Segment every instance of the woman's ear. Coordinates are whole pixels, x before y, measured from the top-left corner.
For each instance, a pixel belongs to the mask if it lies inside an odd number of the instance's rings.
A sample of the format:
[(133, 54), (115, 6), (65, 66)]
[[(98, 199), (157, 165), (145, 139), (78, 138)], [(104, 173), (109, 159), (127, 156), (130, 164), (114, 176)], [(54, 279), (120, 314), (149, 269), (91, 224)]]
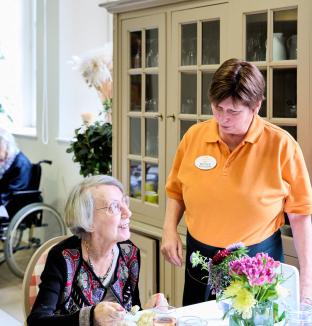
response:
[(255, 115), (258, 114), (259, 111), (261, 107), (262, 101), (260, 101), (262, 100), (258, 101), (255, 105), (253, 109)]

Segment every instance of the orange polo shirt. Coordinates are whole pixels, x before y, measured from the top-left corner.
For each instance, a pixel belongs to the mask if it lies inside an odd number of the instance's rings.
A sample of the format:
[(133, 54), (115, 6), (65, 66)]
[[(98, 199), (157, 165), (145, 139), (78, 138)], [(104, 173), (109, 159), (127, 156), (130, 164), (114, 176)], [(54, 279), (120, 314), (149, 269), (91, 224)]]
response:
[[(284, 212), (307, 215), (312, 214), (312, 193), (310, 180), (301, 150), (297, 142), (284, 130), (256, 116), (253, 121), (244, 140), (231, 152), (219, 136), (217, 120), (213, 119), (192, 126), (184, 136), (178, 147), (172, 168), (167, 180), (166, 189), (168, 197), (184, 201), (186, 224), (191, 235), (199, 241), (212, 246), (223, 247), (238, 241), (242, 241), (247, 245), (258, 243), (267, 238), (280, 228), (284, 223)], [(216, 164), (209, 167), (205, 165), (195, 164), (197, 157), (208, 156), (213, 157), (208, 160), (211, 164), (215, 158)], [(199, 158), (198, 162), (203, 164), (203, 159)]]

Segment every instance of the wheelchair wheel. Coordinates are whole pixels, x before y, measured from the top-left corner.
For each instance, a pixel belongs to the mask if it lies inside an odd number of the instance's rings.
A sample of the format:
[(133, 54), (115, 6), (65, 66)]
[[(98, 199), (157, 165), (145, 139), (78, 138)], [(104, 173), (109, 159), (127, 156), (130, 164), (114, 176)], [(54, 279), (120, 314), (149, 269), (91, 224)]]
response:
[(17, 276), (23, 278), (28, 263), (36, 249), (48, 240), (54, 237), (66, 234), (66, 229), (63, 221), (60, 215), (53, 207), (43, 203), (34, 203), (26, 206), (15, 214), (8, 228), (4, 248), (5, 258), (11, 271)]
[[(0, 253), (0, 264), (1, 264), (5, 262), (5, 242), (7, 233), (8, 225), (9, 227), (9, 222), (4, 222), (6, 223), (2, 223), (0, 227), (1, 228), (0, 233), (0, 239), (1, 237), (0, 246), (1, 246)], [(22, 235), (22, 232), (17, 232), (15, 236), (15, 238), (12, 242), (13, 246), (16, 247), (19, 243), (21, 239)]]

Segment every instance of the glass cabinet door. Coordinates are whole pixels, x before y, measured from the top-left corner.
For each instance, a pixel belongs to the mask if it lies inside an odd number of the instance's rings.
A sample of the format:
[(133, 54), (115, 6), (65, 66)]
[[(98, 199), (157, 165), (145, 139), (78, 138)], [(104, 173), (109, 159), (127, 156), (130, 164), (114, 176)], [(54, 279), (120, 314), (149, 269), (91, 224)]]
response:
[(124, 135), (122, 144), (124, 161), (122, 162), (123, 180), (127, 187), (132, 207), (137, 212), (148, 212), (149, 217), (158, 211), (160, 206), (164, 206), (164, 194), (160, 194), (160, 187), (164, 188), (164, 169), (159, 169), (164, 163), (164, 154), (159, 150), (162, 143), (164, 147), (164, 84), (160, 82), (164, 77), (163, 69), (159, 65), (164, 62), (164, 45), (165, 41), (164, 32), (164, 15), (156, 15), (151, 17), (125, 21), (123, 25), (123, 35), (129, 49), (123, 56), (122, 68), (124, 88), (129, 96), (123, 96), (123, 103), (122, 107)]
[(212, 113), (210, 104), (208, 100), (208, 92), (211, 82), (213, 74), (223, 60), (226, 47), (227, 34), (225, 24), (227, 9), (227, 5), (223, 4), (189, 10), (176, 12), (173, 16), (173, 34), (172, 39), (174, 43), (172, 47), (173, 51), (172, 58), (180, 58), (171, 63), (171, 71), (175, 79), (174, 83), (175, 88), (173, 91), (176, 96), (168, 107), (172, 112), (169, 116), (175, 115), (175, 139), (178, 143), (189, 127), (196, 123), (207, 119), (211, 117)]
[(267, 87), (266, 95), (266, 99), (262, 105), (259, 114), (270, 121), (280, 126), (292, 134), (295, 139), (297, 138), (297, 60), (298, 10), (295, 6), (291, 8), (266, 9), (262, 11), (252, 12), (248, 12), (244, 14), (245, 22), (245, 40), (244, 44), (246, 60), (254, 62), (259, 67), (265, 78)]

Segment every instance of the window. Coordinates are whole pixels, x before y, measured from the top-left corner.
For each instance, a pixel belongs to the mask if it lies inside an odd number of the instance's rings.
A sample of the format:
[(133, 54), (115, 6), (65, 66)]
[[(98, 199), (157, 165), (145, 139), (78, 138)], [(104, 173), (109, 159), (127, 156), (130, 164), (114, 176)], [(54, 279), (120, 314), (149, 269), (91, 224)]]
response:
[(10, 116), (6, 122), (11, 125), (10, 118), (14, 121), (14, 131), (20, 131), (23, 127), (32, 128), (36, 126), (36, 110), (35, 101), (36, 97), (35, 88), (36, 84), (35, 55), (35, 22), (36, 0), (0, 0), (0, 102), (2, 109), (2, 118)]

